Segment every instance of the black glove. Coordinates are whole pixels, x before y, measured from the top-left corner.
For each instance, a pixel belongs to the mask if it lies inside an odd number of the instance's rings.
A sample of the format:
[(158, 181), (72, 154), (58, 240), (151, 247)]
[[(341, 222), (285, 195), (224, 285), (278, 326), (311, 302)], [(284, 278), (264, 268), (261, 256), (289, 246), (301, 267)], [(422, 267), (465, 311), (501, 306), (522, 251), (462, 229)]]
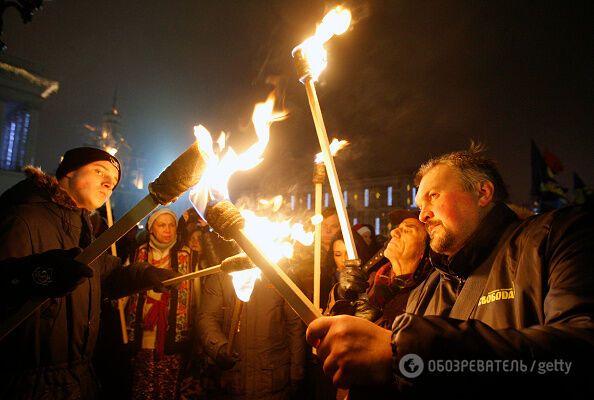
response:
[(180, 273), (169, 269), (155, 267), (149, 264), (144, 270), (141, 276), (142, 283), (142, 287), (147, 288), (151, 288), (156, 292), (163, 292), (169, 289), (167, 286), (163, 285), (163, 281), (182, 275)]
[(4, 269), (8, 272), (10, 286), (8, 290), (27, 291), (34, 295), (53, 298), (62, 297), (71, 292), (86, 279), (93, 277), (93, 270), (86, 264), (73, 260), (82, 250), (78, 248), (73, 248), (69, 250), (56, 249), (20, 258), (13, 258), (2, 261), (8, 266)]
[(233, 352), (230, 354), (227, 353), (228, 343), (219, 348), (219, 350), (215, 359), (217, 366), (223, 370), (227, 370), (232, 369), (236, 362), (240, 360), (239, 354), (237, 352)]
[(356, 300), (359, 294), (364, 293), (369, 286), (367, 281), (368, 277), (359, 267), (346, 267), (340, 274), (337, 289), (338, 298), (349, 300)]
[(379, 309), (369, 303), (369, 301), (363, 299), (359, 299), (354, 302), (355, 311), (354, 316), (373, 322), (382, 316), (383, 312)]

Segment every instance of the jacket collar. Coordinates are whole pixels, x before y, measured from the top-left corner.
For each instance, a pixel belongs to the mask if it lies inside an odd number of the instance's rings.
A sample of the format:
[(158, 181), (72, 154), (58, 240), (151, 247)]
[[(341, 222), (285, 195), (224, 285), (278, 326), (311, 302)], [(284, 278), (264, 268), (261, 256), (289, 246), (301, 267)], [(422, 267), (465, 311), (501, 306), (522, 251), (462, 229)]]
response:
[(435, 268), (446, 274), (452, 275), (458, 278), (466, 279), (474, 269), (476, 269), (489, 255), (495, 248), (507, 228), (513, 223), (519, 220), (516, 214), (508, 207), (503, 203), (496, 203), (492, 210), (486, 215), (480, 223), (478, 228), (463, 248), (450, 259), (445, 256), (431, 252), (431, 261)]
[(75, 202), (65, 190), (61, 188), (56, 178), (45, 173), (39, 168), (31, 166), (27, 166), (23, 170), (27, 178), (7, 191), (2, 197), (10, 197), (10, 204), (41, 202), (45, 202), (50, 201), (66, 209), (73, 210), (80, 210)]

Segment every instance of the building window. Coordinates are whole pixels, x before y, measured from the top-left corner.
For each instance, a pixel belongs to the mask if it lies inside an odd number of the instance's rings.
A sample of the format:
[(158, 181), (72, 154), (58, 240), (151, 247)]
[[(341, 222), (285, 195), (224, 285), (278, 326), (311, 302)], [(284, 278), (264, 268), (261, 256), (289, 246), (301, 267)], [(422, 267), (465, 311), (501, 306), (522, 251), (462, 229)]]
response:
[(380, 230), (381, 226), (380, 219), (381, 218), (377, 217), (375, 219), (375, 234), (378, 235), (380, 234)]
[(0, 144), (0, 167), (5, 170), (20, 170), (27, 162), (25, 159), (27, 142), (30, 125), (30, 113), (26, 107), (21, 103), (8, 103), (6, 106), (6, 112), (4, 118), (5, 123), (2, 132), (2, 140)]
[(393, 192), (393, 188), (392, 186), (388, 186), (387, 191), (387, 206), (390, 206), (390, 208), (393, 204), (393, 198), (392, 200)]
[(291, 209), (291, 210), (295, 210), (295, 195), (291, 195), (290, 199)]
[(369, 207), (369, 189), (365, 189), (364, 192), (364, 207)]
[(307, 196), (307, 210), (311, 210), (311, 193), (308, 193)]
[(324, 196), (324, 207), (326, 207), (326, 209), (329, 205), (329, 194), (327, 191)]
[(344, 190), (343, 193), (344, 206), (347, 207), (348, 207), (348, 194), (347, 190)]

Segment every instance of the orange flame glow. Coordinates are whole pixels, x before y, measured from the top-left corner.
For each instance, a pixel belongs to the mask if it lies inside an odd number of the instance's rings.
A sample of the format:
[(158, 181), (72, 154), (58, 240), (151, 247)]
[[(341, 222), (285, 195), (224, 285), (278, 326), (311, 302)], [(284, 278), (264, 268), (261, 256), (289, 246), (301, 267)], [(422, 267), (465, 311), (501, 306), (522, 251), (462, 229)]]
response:
[(275, 212), (279, 210), (282, 205), (283, 199), (282, 195), (278, 195), (269, 200), (264, 199), (260, 199), (258, 202), (258, 208), (266, 209), (270, 209), (270, 211), (274, 213)]
[[(237, 154), (231, 147), (226, 147), (224, 133), (217, 141), (218, 153), (214, 151), (212, 138), (208, 130), (201, 125), (194, 127), (194, 133), (203, 158), (207, 164), (200, 182), (190, 190), (190, 200), (199, 211), (203, 212), (209, 201), (227, 199), (229, 198), (228, 187), (228, 181), (235, 172), (248, 170), (256, 166), (262, 161), (261, 157), (269, 141), (270, 126), (273, 122), (282, 120), (286, 116), (285, 112), (276, 114), (273, 111), (275, 99), (273, 91), (265, 102), (256, 104), (252, 117), (252, 121), (258, 141), (241, 154)], [(219, 155), (224, 152), (224, 156), (220, 159)]]
[(278, 221), (273, 221), (268, 218), (256, 215), (253, 211), (247, 210), (241, 210), (242, 215), (246, 221), (244, 230), (249, 237), (261, 248), (268, 258), (274, 262), (278, 262), (281, 258), (290, 258), (293, 254), (293, 244), (296, 240), (307, 246), (313, 244), (314, 233), (305, 231), (303, 224), (299, 223), (292, 223), (286, 220)]
[(232, 282), (238, 299), (244, 302), (248, 302), (250, 298), (257, 279), (261, 279), (261, 271), (258, 267), (249, 269), (231, 272), (229, 274), (232, 278)]
[[(194, 128), (197, 144), (206, 163), (206, 168), (199, 183), (190, 190), (190, 199), (196, 209), (204, 216), (207, 205), (211, 202), (229, 199), (228, 182), (231, 176), (237, 171), (251, 169), (260, 163), (269, 140), (270, 125), (274, 122), (283, 119), (286, 113), (278, 114), (273, 113), (274, 99), (274, 91), (268, 98), (266, 102), (257, 104), (254, 109), (252, 120), (258, 141), (241, 154), (237, 154), (231, 147), (226, 147), (224, 134), (218, 138), (216, 147), (210, 134), (201, 124)], [(241, 210), (242, 215), (245, 219), (244, 231), (260, 248), (270, 260), (275, 262), (284, 257), (291, 257), (293, 249), (293, 242), (297, 240), (310, 246), (313, 242), (313, 232), (305, 232), (302, 224), (292, 224), (288, 221), (274, 222), (266, 218), (257, 216), (252, 210)], [(256, 269), (232, 273), (236, 294), (241, 301), (248, 301), (260, 270)], [(260, 205), (273, 213), (280, 209), (282, 202), (282, 196), (278, 196), (271, 200), (261, 201)], [(219, 148), (216, 152), (214, 147)]]
[(315, 34), (303, 42), (292, 51), (299, 49), (302, 51), (304, 57), (307, 61), (313, 81), (316, 81), (321, 73), (326, 68), (327, 62), (327, 54), (324, 45), (329, 39), (335, 35), (339, 35), (346, 32), (351, 22), (351, 14), (349, 10), (341, 6), (337, 6), (326, 14), (321, 24), (317, 26)]
[[(349, 142), (346, 140), (339, 140), (335, 138), (334, 137), (330, 145), (330, 152), (332, 156), (336, 156), (337, 152), (349, 145)], [(315, 163), (318, 164), (323, 162), (323, 153), (321, 152), (316, 154), (315, 159)]]

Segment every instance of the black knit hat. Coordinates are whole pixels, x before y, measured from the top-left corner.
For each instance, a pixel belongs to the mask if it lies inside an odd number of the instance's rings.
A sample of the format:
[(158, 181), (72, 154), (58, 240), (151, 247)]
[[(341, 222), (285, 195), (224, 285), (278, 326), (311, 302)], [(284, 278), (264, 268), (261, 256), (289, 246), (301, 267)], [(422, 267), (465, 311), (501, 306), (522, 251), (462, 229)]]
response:
[(118, 179), (113, 189), (115, 189), (121, 178), (121, 170), (120, 163), (118, 159), (102, 149), (90, 147), (80, 147), (69, 150), (63, 155), (62, 160), (57, 169), (55, 176), (59, 180), (68, 173), (96, 161), (108, 161), (118, 170)]

